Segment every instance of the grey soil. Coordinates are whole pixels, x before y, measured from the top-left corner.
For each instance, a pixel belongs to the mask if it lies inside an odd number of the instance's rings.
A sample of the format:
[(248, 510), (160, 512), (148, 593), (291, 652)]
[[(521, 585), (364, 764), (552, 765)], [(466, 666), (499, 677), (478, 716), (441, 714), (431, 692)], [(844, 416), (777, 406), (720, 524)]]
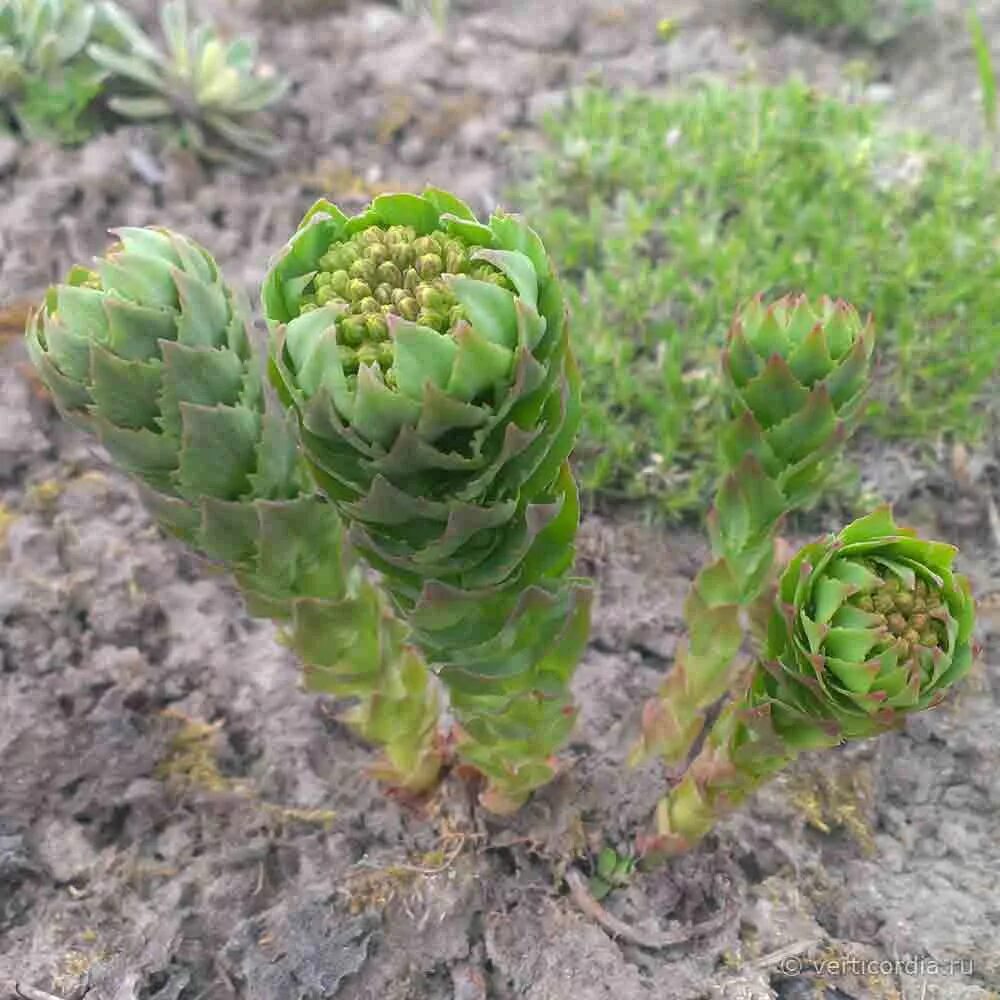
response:
[[(627, 775), (621, 763), (635, 733), (638, 708), (672, 663), (685, 589), (706, 551), (699, 534), (648, 529), (620, 514), (587, 516), (581, 538), (581, 569), (596, 576), (599, 594), (592, 640), (576, 686), (583, 713), (560, 778), (514, 820), (498, 823), (475, 810), (472, 790), (454, 774), (432, 802), (418, 805), (386, 798), (364, 772), (371, 755), (336, 722), (332, 704), (300, 692), (296, 665), (269, 625), (249, 619), (228, 580), (158, 534), (127, 483), (90, 443), (62, 425), (29, 377), (16, 337), (0, 350), (0, 994), (16, 982), (67, 997), (89, 979), (95, 1000), (439, 1000), (679, 1000), (685, 998), (927, 997), (985, 999), (1000, 990), (1000, 571), (997, 455), (942, 451), (938, 472), (885, 479), (893, 454), (872, 455), (865, 470), (904, 516), (958, 544), (982, 605), (983, 662), (955, 700), (890, 737), (800, 762), (689, 856), (609, 897), (607, 911), (646, 939), (714, 920), (714, 930), (670, 947), (646, 947), (610, 934), (572, 901), (563, 874), (603, 842), (626, 849), (668, 781), (655, 764)], [(299, 83), (282, 135), (290, 151), (278, 174), (244, 181), (160, 152), (143, 133), (117, 132), (74, 152), (0, 145), (0, 305), (33, 299), (72, 262), (100, 252), (110, 225), (161, 223), (183, 230), (216, 251), (231, 280), (252, 290), (273, 251), (319, 194), (360, 202), (374, 186), (449, 185), (482, 209), (493, 208), (540, 116), (593, 74), (613, 84), (669, 89), (699, 74), (779, 80), (795, 69), (834, 93), (845, 90), (844, 64), (859, 53), (781, 33), (744, 2), (578, 3), (462, 5), (446, 38), (380, 4), (277, 24), (245, 3), (201, 4), (232, 28), (265, 33), (264, 53)], [(868, 96), (886, 101), (893, 119), (978, 143), (975, 77), (956, 0), (950, 0), (933, 21), (874, 58), (880, 81)], [(682, 25), (675, 41), (658, 44), (654, 25), (665, 15)], [(992, 38), (1000, 37), (1000, 2), (981, 3)], [(911, 963), (861, 970), (847, 957)], [(840, 959), (817, 976), (808, 963)]]

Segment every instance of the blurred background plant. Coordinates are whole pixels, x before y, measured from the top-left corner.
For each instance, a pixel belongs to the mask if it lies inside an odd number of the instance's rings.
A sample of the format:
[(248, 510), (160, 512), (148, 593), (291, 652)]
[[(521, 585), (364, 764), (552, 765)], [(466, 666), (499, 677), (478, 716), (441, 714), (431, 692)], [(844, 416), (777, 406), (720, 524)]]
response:
[(892, 41), (918, 17), (932, 11), (934, 0), (763, 0), (764, 8), (772, 16), (793, 26), (821, 33), (839, 32), (851, 38), (878, 45)]
[(247, 37), (225, 42), (210, 23), (191, 24), (186, 0), (174, 0), (160, 8), (160, 25), (167, 49), (161, 49), (122, 8), (112, 8), (113, 23), (121, 44), (92, 44), (87, 53), (109, 74), (107, 107), (125, 120), (158, 123), (183, 145), (208, 160), (250, 170), (281, 153), (273, 133), (257, 124), (260, 113), (276, 104), (287, 92), (287, 82), (267, 66), (258, 66), (256, 43)]
[(438, 26), (442, 29), (446, 24), (452, 0), (399, 0), (402, 10), (411, 16), (430, 15)]
[(992, 146), (995, 146), (998, 122), (997, 78), (989, 42), (983, 22), (975, 5), (971, 3), (967, 10), (967, 24), (975, 60), (980, 89), (984, 124)]
[[(881, 332), (873, 402), (862, 428), (882, 437), (910, 441), (917, 451), (949, 435), (967, 442), (979, 441), (998, 416), (1000, 225), (997, 213), (1000, 181), (984, 155), (974, 156), (914, 134), (899, 134), (881, 126), (875, 109), (831, 100), (796, 82), (772, 89), (708, 87), (667, 100), (593, 90), (578, 94), (565, 113), (546, 122), (547, 152), (533, 159), (509, 201), (533, 219), (568, 281), (587, 407), (576, 461), (583, 485), (609, 499), (652, 500), (661, 511), (676, 517), (702, 512), (716, 475), (715, 443), (720, 397), (717, 360), (735, 301), (796, 290), (842, 297), (875, 316)], [(845, 473), (840, 497), (858, 497)]]
[(0, 105), (8, 125), (27, 138), (45, 138), (68, 144), (84, 141), (98, 125), (93, 106), (107, 72), (87, 55), (88, 44), (108, 35), (108, 4), (95, 4), (86, 0), (0, 0)]

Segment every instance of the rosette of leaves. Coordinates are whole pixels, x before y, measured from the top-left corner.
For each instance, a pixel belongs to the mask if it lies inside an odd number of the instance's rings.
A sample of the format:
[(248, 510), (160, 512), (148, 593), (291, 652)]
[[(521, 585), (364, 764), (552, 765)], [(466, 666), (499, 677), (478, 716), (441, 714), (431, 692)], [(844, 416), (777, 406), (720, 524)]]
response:
[(770, 600), (777, 536), (783, 516), (814, 503), (825, 488), (844, 445), (857, 423), (868, 385), (875, 330), (848, 304), (823, 298), (812, 304), (805, 296), (787, 296), (767, 306), (759, 296), (738, 311), (721, 358), (730, 419), (720, 432), (723, 478), (707, 520), (714, 558), (696, 576), (684, 608), (689, 633), (658, 695), (644, 710), (642, 740), (633, 755), (634, 761), (656, 751), (671, 765), (684, 761), (703, 728), (705, 710), (730, 690), (732, 667), (743, 641), (743, 617), (760, 618), (757, 602)]
[(844, 741), (867, 738), (900, 727), (906, 715), (936, 706), (968, 671), (974, 659), (973, 635), (975, 608), (968, 581), (952, 570), (956, 549), (945, 543), (920, 539), (915, 531), (896, 525), (889, 507), (881, 507), (835, 534), (803, 547), (784, 569), (769, 624), (766, 648), (742, 696), (726, 705), (682, 781), (658, 807), (656, 832), (640, 844), (647, 857), (662, 857), (684, 851), (704, 835), (726, 811), (733, 808), (805, 750), (832, 747)]
[(139, 481), (143, 498), (163, 527), (233, 571), (253, 614), (273, 618), (287, 629), (287, 642), (306, 661), (306, 687), (358, 700), (346, 719), (366, 738), (384, 745), (387, 759), (378, 769), (381, 776), (412, 789), (423, 789), (435, 779), (439, 765), (435, 742), (437, 693), (424, 664), (406, 640), (406, 633), (345, 543), (340, 520), (332, 506), (317, 495), (300, 457), (294, 423), (280, 407), (267, 405), (266, 386), (244, 316), (209, 253), (190, 240), (164, 229), (121, 229), (118, 243), (91, 269), (76, 267), (65, 283), (51, 288), (42, 306), (28, 319), (27, 342), (31, 358), (62, 414), (100, 440), (118, 466)]
[(51, 138), (64, 143), (80, 142), (94, 131), (87, 114), (101, 90), (106, 71), (91, 59), (86, 51), (88, 44), (97, 39), (113, 8), (111, 3), (97, 4), (83, 0), (0, 0), (0, 102), (22, 133), (30, 138)]
[(482, 224), (465, 204), (443, 190), (429, 189), (422, 195), (382, 195), (352, 218), (325, 200), (314, 206), (272, 267), (263, 290), (264, 309), (272, 327), (272, 371), (283, 399), (299, 413), (303, 447), (319, 485), (351, 525), (351, 541), (380, 573), (425, 655), (445, 682), (461, 728), (460, 753), (488, 777), (482, 800), (492, 811), (512, 811), (554, 774), (554, 753), (568, 736), (575, 718), (568, 685), (588, 632), (589, 588), (570, 577), (579, 512), (576, 486), (567, 462), (580, 417), (579, 378), (570, 350), (562, 292), (540, 238), (518, 217), (498, 213)]
[(87, 51), (112, 77), (110, 87), (114, 92), (106, 103), (113, 112), (130, 121), (159, 123), (176, 130), (182, 144), (206, 159), (246, 169), (281, 153), (272, 134), (255, 123), (262, 113), (281, 99), (287, 91), (287, 81), (268, 70), (257, 66), (256, 44), (247, 37), (228, 42), (219, 37), (210, 23), (191, 25), (186, 0), (173, 0), (161, 6), (160, 25), (167, 46), (164, 52), (125, 11), (116, 10), (112, 19), (118, 42), (113, 45), (92, 44)]

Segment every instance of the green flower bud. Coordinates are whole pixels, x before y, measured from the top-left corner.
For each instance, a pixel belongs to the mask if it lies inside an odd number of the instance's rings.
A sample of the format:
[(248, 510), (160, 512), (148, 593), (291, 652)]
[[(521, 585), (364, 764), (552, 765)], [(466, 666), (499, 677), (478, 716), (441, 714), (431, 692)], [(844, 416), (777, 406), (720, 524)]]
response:
[(413, 265), (418, 257), (411, 244), (398, 244), (390, 248), (391, 262), (396, 265), (400, 270), (404, 271)]
[(356, 349), (364, 342), (367, 329), (366, 317), (358, 316), (349, 316), (342, 319), (338, 327), (338, 340), (343, 344)]
[[(379, 313), (366, 315), (365, 322), (367, 335), (370, 340), (379, 341), (384, 341), (388, 339), (389, 335), (388, 324), (385, 316)], [(390, 359), (388, 363), (392, 364), (391, 355), (391, 344), (389, 347), (390, 355)]]
[(443, 271), (443, 262), (440, 256), (436, 254), (427, 254), (418, 258), (416, 270), (424, 280), (431, 280), (440, 276)]
[(365, 282), (370, 286), (377, 283), (377, 278), (376, 273), (377, 265), (372, 260), (366, 259), (360, 259), (351, 265), (348, 272), (351, 278), (359, 279)]
[(365, 281), (356, 278), (349, 281), (347, 299), (355, 303), (371, 296), (372, 292), (370, 287)]
[(416, 320), (419, 314), (420, 310), (419, 304), (415, 298), (411, 297), (406, 297), (400, 303), (397, 308), (400, 316), (405, 319), (412, 321)]
[(423, 309), (441, 311), (449, 308), (454, 300), (432, 284), (420, 286), (415, 297)]
[(390, 251), (387, 245), (383, 243), (377, 243), (369, 246), (364, 250), (364, 258), (370, 261), (377, 267), (389, 261), (390, 259)]
[(402, 285), (403, 277), (402, 271), (394, 264), (390, 261), (386, 261), (378, 266), (376, 273), (377, 280), (393, 288), (397, 288)]
[(346, 270), (338, 270), (330, 273), (330, 279), (329, 284), (339, 298), (346, 299), (348, 296), (351, 278)]
[(413, 243), (413, 248), (418, 257), (430, 254), (436, 254), (440, 248), (436, 240), (428, 236), (416, 239)]

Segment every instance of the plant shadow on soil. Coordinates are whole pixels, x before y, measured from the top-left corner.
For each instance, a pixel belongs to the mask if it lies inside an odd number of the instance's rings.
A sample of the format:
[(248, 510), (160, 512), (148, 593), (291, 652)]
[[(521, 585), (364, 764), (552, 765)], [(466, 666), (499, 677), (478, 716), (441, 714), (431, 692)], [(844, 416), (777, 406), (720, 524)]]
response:
[[(841, 975), (830, 996), (985, 997), (1000, 986), (1000, 710), (1000, 563), (987, 500), (997, 465), (942, 461), (942, 472), (894, 495), (900, 515), (963, 547), (963, 564), (981, 600), (982, 665), (953, 701), (888, 737), (799, 762), (689, 856), (612, 894), (604, 905), (619, 919), (645, 930), (691, 926), (735, 904), (738, 916), (719, 931), (674, 948), (653, 951), (613, 938), (576, 908), (563, 887), (561, 872), (605, 843), (625, 850), (666, 786), (659, 766), (623, 771), (641, 705), (669, 667), (682, 627), (682, 599), (707, 549), (700, 533), (644, 527), (622, 511), (587, 515), (580, 539), (580, 568), (598, 583), (593, 635), (575, 685), (582, 711), (562, 776), (510, 822), (491, 820), (474, 810), (472, 790), (454, 774), (423, 809), (385, 797), (363, 771), (372, 755), (335, 721), (332, 704), (299, 691), (297, 668), (269, 625), (249, 619), (227, 579), (158, 534), (127, 481), (108, 468), (98, 451), (58, 420), (29, 377), (19, 343), (0, 346), (0, 990), (18, 981), (67, 995), (89, 975), (97, 1000), (289, 1000), (293, 998), (616, 1000), (808, 995), (817, 977), (783, 975), (774, 953), (795, 945), (818, 957), (919, 955), (974, 963), (973, 975)], [(481, 49), (453, 60), (385, 8), (365, 7), (353, 37), (357, 58), (347, 73), (331, 66), (296, 92), (300, 117), (286, 128), (311, 164), (333, 149), (323, 178), (211, 179), (178, 157), (158, 184), (137, 181), (136, 132), (107, 136), (76, 152), (22, 151), (0, 169), (5, 237), (3, 300), (27, 297), (102, 246), (108, 225), (165, 222), (210, 245), (234, 281), (252, 288), (267, 256), (325, 184), (372, 186), (462, 175), (459, 193), (488, 208), (503, 175), (495, 136), (522, 127), (598, 63), (610, 78), (649, 87), (702, 70), (737, 75), (743, 52), (726, 34), (726, 4), (689, 2), (683, 37), (669, 58), (633, 38), (663, 14), (654, 3), (637, 4), (637, 18), (598, 23), (559, 3), (543, 30), (523, 30), (499, 8), (480, 22)], [(283, 64), (317, 59), (332, 32), (326, 20), (271, 34)], [(455, 101), (472, 78), (486, 95), (436, 159), (425, 134), (464, 111)], [(816, 45), (780, 38), (773, 58), (834, 74), (836, 58)], [(408, 86), (414, 98), (388, 149), (377, 138), (392, 86)], [(896, 455), (871, 445), (862, 464), (875, 483)], [(347, 178), (356, 163), (382, 164), (382, 174)], [(331, 110), (302, 124), (320, 100)]]

